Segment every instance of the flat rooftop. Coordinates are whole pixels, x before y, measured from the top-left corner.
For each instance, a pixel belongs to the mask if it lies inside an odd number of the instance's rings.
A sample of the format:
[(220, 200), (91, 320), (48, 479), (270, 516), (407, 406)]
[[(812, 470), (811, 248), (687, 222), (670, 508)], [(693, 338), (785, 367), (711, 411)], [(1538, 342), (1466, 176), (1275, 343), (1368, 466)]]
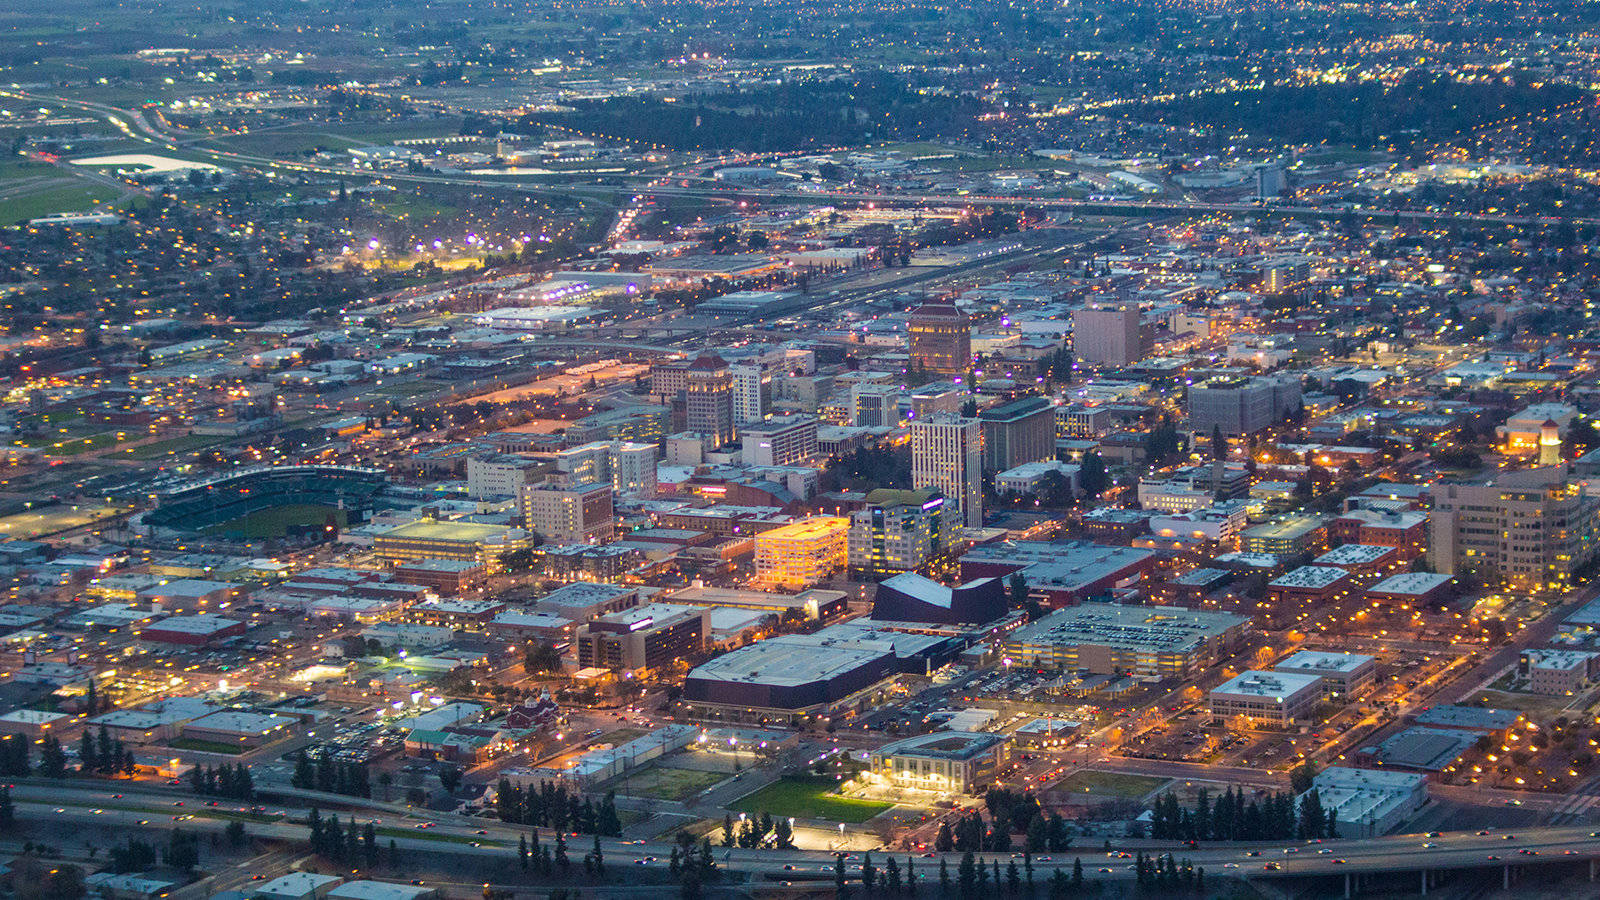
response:
[(1451, 765), (1476, 743), (1479, 735), (1464, 730), (1418, 727), (1406, 730), (1389, 738), (1371, 750), (1371, 757), (1381, 764), (1425, 771), (1439, 771)]
[(1006, 741), (1002, 735), (979, 732), (935, 732), (893, 742), (879, 748), (875, 755), (884, 757), (905, 756), (934, 759), (968, 760), (979, 756)]
[(1287, 671), (1302, 670), (1320, 672), (1352, 673), (1365, 665), (1375, 662), (1375, 657), (1364, 654), (1334, 651), (1302, 650), (1284, 659), (1272, 668), (1276, 671)]
[(1379, 582), (1368, 589), (1368, 593), (1401, 596), (1422, 596), (1447, 584), (1453, 580), (1452, 576), (1443, 574), (1426, 572), (1411, 572), (1394, 575)]
[(1374, 564), (1396, 553), (1396, 548), (1386, 546), (1359, 544), (1344, 544), (1319, 556), (1314, 560), (1314, 564), (1320, 566), (1345, 566)]
[(1056, 611), (1020, 629), (1007, 642), (1015, 644), (1075, 645), (1098, 645), (1152, 652), (1187, 652), (1199, 648), (1205, 641), (1220, 637), (1232, 629), (1247, 625), (1251, 617), (1232, 613), (1194, 610), (1176, 607), (1137, 606), (1097, 603), (1086, 603)]
[(1269, 586), (1275, 588), (1308, 589), (1314, 590), (1327, 588), (1349, 577), (1349, 573), (1344, 569), (1330, 566), (1307, 565), (1291, 570), (1270, 582)]
[(736, 650), (702, 664), (689, 673), (691, 678), (759, 684), (781, 687), (797, 686), (840, 676), (881, 659), (894, 652), (890, 645), (874, 642), (818, 642), (809, 635), (773, 637)]
[(1322, 679), (1320, 675), (1274, 671), (1248, 670), (1221, 684), (1209, 692), (1214, 696), (1218, 694), (1262, 698), (1282, 702), (1308, 689), (1316, 687)]
[(376, 536), (380, 540), (417, 540), (475, 542), (499, 538), (523, 530), (508, 526), (474, 522), (425, 520), (398, 526)]

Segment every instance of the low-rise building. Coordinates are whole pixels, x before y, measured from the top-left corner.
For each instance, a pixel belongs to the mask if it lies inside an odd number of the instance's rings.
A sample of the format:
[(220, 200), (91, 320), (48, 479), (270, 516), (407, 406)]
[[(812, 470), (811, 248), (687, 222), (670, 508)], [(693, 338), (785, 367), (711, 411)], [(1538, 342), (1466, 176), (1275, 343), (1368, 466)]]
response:
[(1334, 697), (1347, 697), (1359, 693), (1372, 684), (1376, 676), (1377, 662), (1376, 657), (1358, 653), (1312, 650), (1301, 650), (1282, 660), (1273, 667), (1275, 671), (1321, 676), (1326, 692)]
[(1322, 680), (1320, 675), (1256, 670), (1248, 670), (1232, 678), (1210, 691), (1209, 700), (1212, 715), (1224, 720), (1236, 717), (1277, 726), (1286, 726), (1309, 715), (1323, 697)]
[(1054, 612), (1011, 633), (1002, 644), (1003, 657), (1015, 664), (1068, 672), (1085, 671), (1095, 674), (1130, 674), (1145, 681), (1188, 677), (1217, 658), (1219, 653), (1236, 645), (1250, 629), (1250, 617), (1236, 614), (1169, 607), (1127, 606), (1097, 603), (1087, 603)]
[(1414, 609), (1440, 606), (1454, 594), (1454, 579), (1450, 575), (1427, 572), (1412, 572), (1393, 575), (1366, 589), (1365, 596), (1368, 601), (1379, 604)]
[(1001, 735), (978, 732), (956, 732), (943, 731), (895, 741), (872, 752), (869, 773), (883, 782), (897, 787), (948, 793), (970, 793), (988, 783), (1004, 761), (1006, 741)]
[(1427, 776), (1419, 773), (1330, 766), (1313, 778), (1312, 786), (1323, 809), (1333, 811), (1341, 838), (1366, 838), (1377, 837), (1394, 831), (1404, 824), (1427, 802)]
[(1526, 689), (1534, 693), (1559, 696), (1572, 695), (1582, 690), (1600, 670), (1600, 653), (1589, 651), (1562, 649), (1529, 649), (1521, 651), (1517, 673), (1526, 679)]

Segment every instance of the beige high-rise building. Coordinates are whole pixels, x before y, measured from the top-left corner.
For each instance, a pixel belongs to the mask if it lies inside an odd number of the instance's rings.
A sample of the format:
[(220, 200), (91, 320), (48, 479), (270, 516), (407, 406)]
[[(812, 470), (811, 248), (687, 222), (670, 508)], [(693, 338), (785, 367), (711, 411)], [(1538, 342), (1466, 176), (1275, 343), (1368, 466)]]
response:
[(1530, 591), (1558, 591), (1567, 588), (1573, 571), (1594, 559), (1600, 547), (1596, 537), (1598, 501), (1584, 494), (1581, 483), (1571, 477), (1566, 464), (1512, 472), (1481, 483), (1443, 483), (1433, 486), (1428, 559), (1436, 572), (1453, 575), (1475, 570), (1502, 579), (1511, 588)]
[(1120, 305), (1090, 306), (1073, 311), (1072, 318), (1074, 355), (1081, 361), (1094, 365), (1122, 367), (1137, 363), (1143, 355), (1140, 325), (1140, 311), (1137, 305)]
[(971, 366), (971, 329), (969, 317), (953, 304), (946, 302), (930, 302), (913, 309), (908, 319), (909, 353), (912, 366), (932, 372), (947, 374), (965, 374)]
[(523, 488), (519, 495), (519, 504), (526, 526), (553, 543), (607, 543), (614, 539), (616, 523), (613, 508), (613, 488), (609, 482), (571, 485), (566, 487), (549, 484)]
[(979, 419), (940, 414), (926, 420), (913, 422), (911, 427), (912, 447), (912, 480), (914, 489), (937, 488), (949, 500), (953, 500), (961, 510), (963, 523), (969, 527), (980, 527), (983, 521), (982, 483), (983, 433)]

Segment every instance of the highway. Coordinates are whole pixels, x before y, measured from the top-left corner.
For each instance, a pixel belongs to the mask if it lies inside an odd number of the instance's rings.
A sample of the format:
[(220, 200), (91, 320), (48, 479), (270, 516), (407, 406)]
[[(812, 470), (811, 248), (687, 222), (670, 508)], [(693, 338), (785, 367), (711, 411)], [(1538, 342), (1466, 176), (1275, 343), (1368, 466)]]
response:
[(266, 167), (287, 171), (400, 182), (446, 184), (568, 196), (579, 192), (597, 201), (604, 195), (648, 195), (693, 197), (734, 202), (744, 199), (837, 203), (842, 201), (880, 205), (949, 206), (994, 205), (1021, 208), (1116, 214), (1151, 215), (1264, 214), (1332, 218), (1348, 214), (1422, 222), (1496, 224), (1514, 226), (1569, 224), (1600, 224), (1600, 219), (1546, 217), (1462, 212), (1244, 203), (1207, 203), (1185, 200), (1093, 200), (1012, 195), (977, 195), (953, 193), (886, 194), (859, 190), (736, 188), (710, 181), (701, 187), (679, 177), (677, 187), (660, 184), (660, 175), (617, 175), (621, 178), (650, 181), (622, 186), (582, 183), (536, 185), (512, 179), (393, 172), (317, 164), (214, 149), (154, 125), (142, 111), (17, 89), (0, 90), (0, 97), (71, 107), (100, 115), (127, 134), (172, 151), (198, 153), (223, 163)]
[[(1547, 862), (1600, 860), (1600, 834), (1585, 827), (1542, 827), (1503, 833), (1451, 833), (1436, 837), (1413, 835), (1333, 840), (1320, 843), (1270, 842), (1245, 845), (1204, 845), (1194, 848), (1165, 845), (1174, 856), (1188, 859), (1214, 876), (1257, 877), (1328, 876), (1489, 867)], [(308, 836), (303, 807), (287, 807), (257, 799), (250, 804), (197, 797), (183, 790), (152, 787), (133, 782), (98, 784), (27, 779), (12, 789), (19, 819), (68, 821), (126, 829), (146, 828), (162, 833), (175, 826), (207, 832), (225, 829), (228, 819), (206, 817), (207, 810), (236, 816), (264, 803), (271, 812), (288, 814), (271, 823), (247, 822), (247, 832), (258, 837), (304, 841)], [(449, 850), (452, 854), (484, 857), (515, 855), (518, 837), (529, 829), (505, 827), (497, 822), (423, 811), (402, 811), (396, 805), (341, 798), (348, 807), (369, 807), (364, 813), (335, 810), (345, 822), (375, 820), (383, 846), (392, 838), (401, 850)], [(816, 850), (753, 850), (716, 848), (718, 866), (760, 876), (794, 879), (832, 877), (835, 854)], [(1122, 841), (1110, 854), (1089, 844), (1079, 850), (1033, 856), (1034, 868), (1048, 873), (1081, 859), (1088, 877), (1118, 880), (1134, 878), (1132, 855), (1135, 849), (1159, 853), (1164, 845), (1151, 841)], [(662, 842), (629, 841), (602, 838), (601, 848), (611, 862), (665, 868), (673, 845)], [(916, 863), (929, 875), (942, 856), (953, 868), (961, 853), (919, 855)], [(592, 846), (592, 837), (569, 836), (573, 856), (580, 856)]]

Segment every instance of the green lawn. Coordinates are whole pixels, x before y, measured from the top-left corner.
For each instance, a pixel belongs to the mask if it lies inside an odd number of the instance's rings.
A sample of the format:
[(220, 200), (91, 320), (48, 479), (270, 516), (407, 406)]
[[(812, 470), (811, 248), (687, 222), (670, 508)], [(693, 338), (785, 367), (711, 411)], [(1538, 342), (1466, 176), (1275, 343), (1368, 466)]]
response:
[(1169, 779), (1149, 776), (1082, 770), (1072, 774), (1058, 784), (1055, 789), (1066, 793), (1137, 800), (1150, 794), (1168, 783)]
[(440, 390), (446, 386), (437, 382), (412, 380), (387, 383), (367, 389), (367, 393), (389, 396), (412, 397), (435, 392)]
[(168, 742), (169, 746), (176, 749), (232, 755), (237, 755), (251, 748), (241, 745), (191, 738), (179, 738)]
[(194, 450), (220, 442), (224, 439), (213, 435), (186, 435), (129, 448), (121, 451), (116, 455), (138, 460), (153, 460)]
[(64, 180), (49, 180), (0, 198), (0, 224), (13, 224), (57, 213), (99, 211), (96, 204), (106, 204), (116, 199), (120, 192), (108, 186)]
[(755, 814), (766, 813), (776, 816), (827, 820), (836, 822), (859, 823), (866, 821), (893, 807), (891, 803), (842, 797), (833, 793), (837, 783), (827, 778), (785, 778), (736, 801), (728, 807), (735, 811)]
[(731, 776), (727, 773), (713, 772), (658, 766), (631, 776), (618, 786), (620, 791), (634, 797), (645, 797), (673, 801), (685, 800)]
[(120, 442), (116, 432), (107, 432), (62, 442), (45, 448), (46, 452), (58, 456), (71, 456), (94, 450), (112, 446)]
[(347, 524), (347, 512), (329, 507), (307, 504), (299, 504), (266, 509), (209, 527), (206, 532), (259, 539), (283, 537), (291, 526), (318, 526), (324, 524), (331, 512), (341, 529)]

